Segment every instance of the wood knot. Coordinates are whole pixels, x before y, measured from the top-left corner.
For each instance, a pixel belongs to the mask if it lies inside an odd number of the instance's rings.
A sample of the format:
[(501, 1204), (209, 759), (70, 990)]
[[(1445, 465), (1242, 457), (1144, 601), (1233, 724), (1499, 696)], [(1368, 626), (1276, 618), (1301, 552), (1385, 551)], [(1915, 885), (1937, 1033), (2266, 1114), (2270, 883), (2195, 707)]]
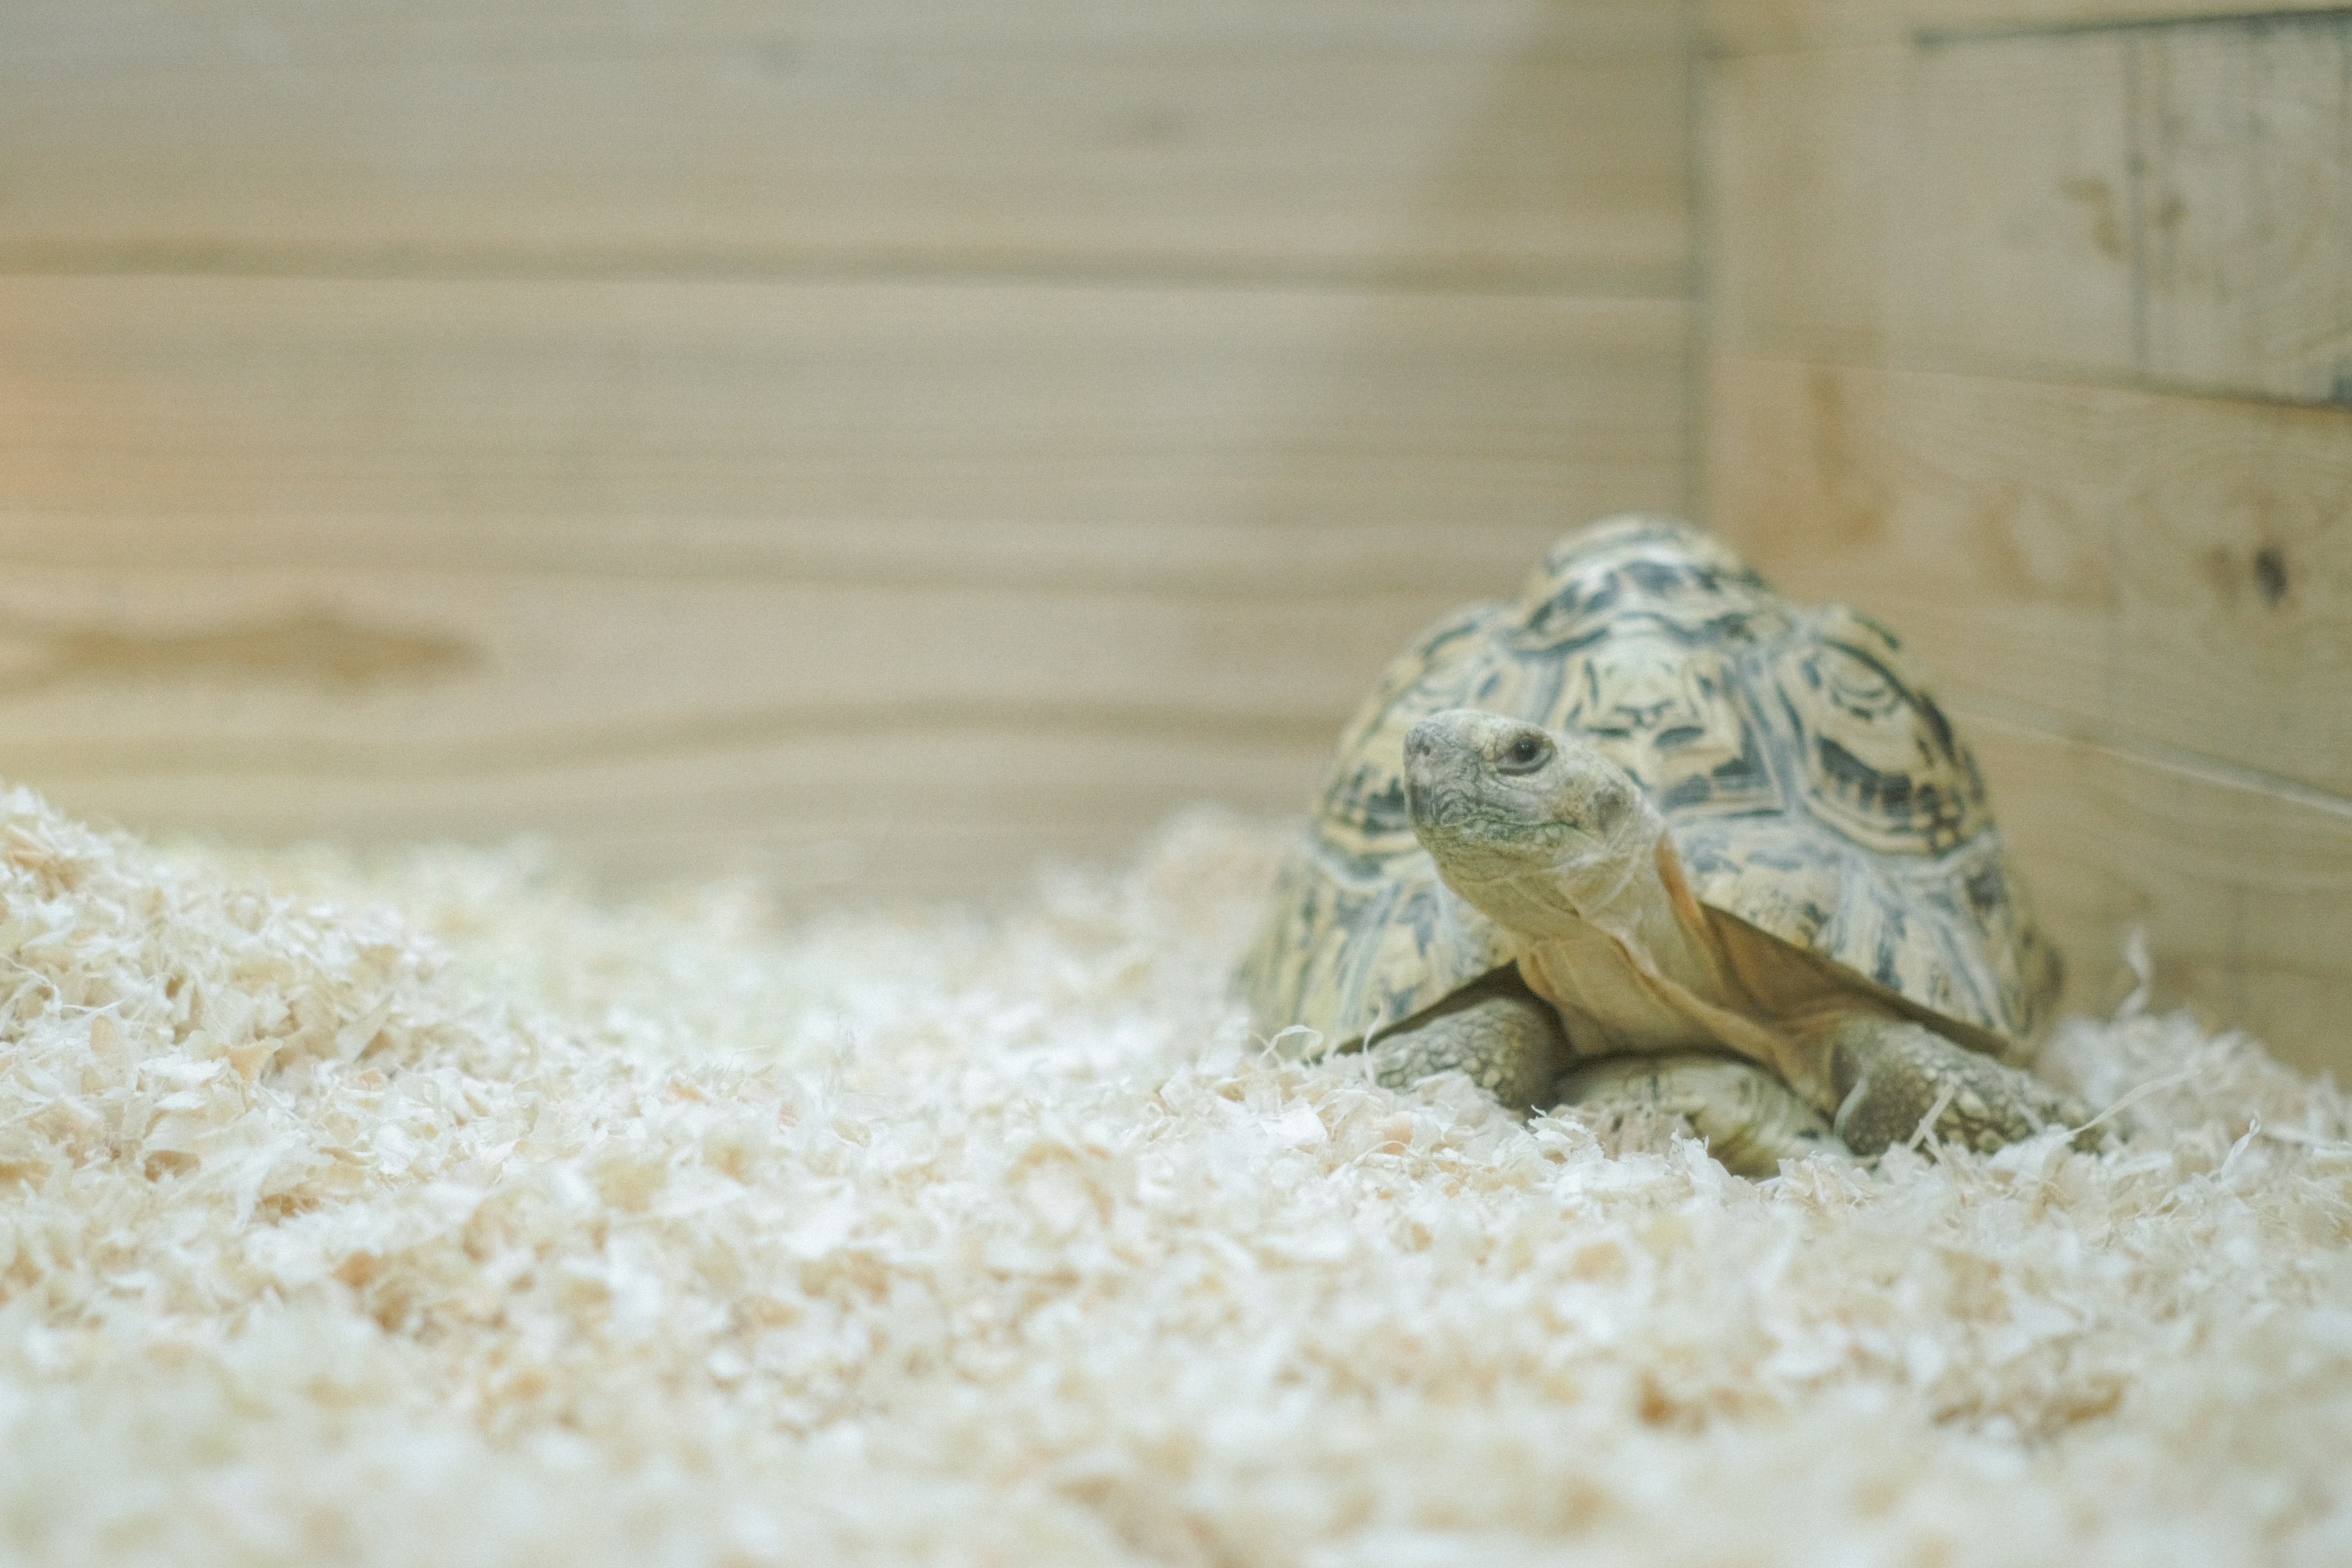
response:
[(2289, 588), (2288, 574), (2283, 552), (2276, 545), (2264, 545), (2253, 556), (2253, 572), (2257, 586), (2266, 605), (2274, 607), (2282, 602)]
[(388, 683), (445, 679), (476, 668), (484, 661), (481, 649), (464, 638), (436, 631), (371, 626), (322, 607), (177, 631), (153, 631), (109, 626), (45, 626), (20, 621), (9, 626), (27, 656), (0, 667), (0, 692), (16, 693), (78, 680), (127, 683), (197, 680), (295, 682), (331, 688), (362, 689)]

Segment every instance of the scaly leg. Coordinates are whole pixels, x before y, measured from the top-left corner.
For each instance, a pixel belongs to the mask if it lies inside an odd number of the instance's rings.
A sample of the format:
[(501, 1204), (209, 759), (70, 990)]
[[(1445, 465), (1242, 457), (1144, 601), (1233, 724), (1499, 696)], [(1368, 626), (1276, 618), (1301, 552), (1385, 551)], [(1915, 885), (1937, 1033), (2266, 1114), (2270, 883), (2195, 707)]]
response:
[(1777, 1174), (1780, 1161), (1822, 1151), (1843, 1152), (1825, 1119), (1769, 1070), (1756, 1063), (1699, 1051), (1681, 1051), (1653, 1055), (1613, 1055), (1574, 1068), (1560, 1078), (1555, 1093), (1560, 1102), (1593, 1109), (1615, 1123), (1634, 1111), (1683, 1117), (1706, 1145), (1711, 1155), (1735, 1174), (1759, 1179)]
[(1957, 1044), (1916, 1024), (1881, 1018), (1852, 1018), (1835, 1026), (1828, 1039), (1830, 1079), (1840, 1101), (1832, 1122), (1838, 1133), (1856, 1153), (1869, 1155), (1910, 1140), (1931, 1115), (1930, 1135), (1988, 1152), (2050, 1126), (2079, 1124), (2088, 1119), (2086, 1110), (2070, 1097), (2026, 1073)]
[(1567, 1057), (1565, 1038), (1556, 1012), (1507, 972), (1468, 989), (1408, 1026), (1378, 1036), (1368, 1047), (1380, 1083), (1403, 1089), (1423, 1079), (1448, 1070), (1461, 1070), (1515, 1110), (1528, 1109), (1551, 1086)]

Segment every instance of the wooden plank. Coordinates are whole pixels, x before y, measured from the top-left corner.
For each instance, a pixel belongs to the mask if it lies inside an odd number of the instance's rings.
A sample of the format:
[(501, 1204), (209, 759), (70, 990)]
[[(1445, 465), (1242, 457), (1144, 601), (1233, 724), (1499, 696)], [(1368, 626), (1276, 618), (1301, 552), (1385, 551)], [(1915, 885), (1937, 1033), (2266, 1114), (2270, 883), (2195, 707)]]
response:
[(2206, 21), (2239, 16), (2341, 11), (2343, 0), (2260, 0), (2233, 6), (2217, 5), (2213, 0), (1702, 0), (1700, 22), (1707, 47), (1726, 53), (1783, 49), (1838, 43), (1895, 42), (1925, 36), (1931, 38), (2095, 30)]
[(2143, 363), (2153, 380), (2286, 398), (2352, 402), (2352, 15), (2225, 28), (2169, 29), (2132, 38), (2143, 108), (2137, 125), (2146, 167), (2138, 190)]
[[(1444, 552), (1432, 552), (1426, 522), (1348, 521), (1304, 532), (1255, 520), (1191, 519), (1181, 528), (1112, 520), (837, 520), (765, 517), (429, 514), (100, 516), (0, 510), (0, 558), (14, 567), (78, 567), (115, 577), (126, 570), (300, 571), (326, 580), (446, 570), (562, 581), (576, 577), (781, 582), (817, 586), (1007, 589), (1042, 593), (1179, 592), (1222, 602), (1292, 604), (1384, 595), (1505, 595), (1560, 531), (1539, 519), (1524, 523), (1470, 516), (1447, 522)], [(1311, 570), (1300, 570), (1302, 548), (1312, 547)]]
[[(1471, 525), (1433, 562), (1425, 532), (1335, 532), (1336, 573), (1300, 571), (1299, 542), (1220, 530), (1148, 551), (1093, 538), (1068, 569), (1019, 581), (1035, 554), (1077, 540), (1076, 531), (981, 529), (944, 559), (867, 575), (861, 548), (909, 562), (922, 536), (851, 545), (692, 530), (683, 558), (656, 559), (654, 528), (584, 530), (570, 538), (495, 521), (471, 533), (377, 519), (346, 529), (224, 522), (39, 527), (19, 516), (0, 554), (0, 776), (34, 784), (68, 808), (159, 832), (199, 827), (250, 840), (551, 837), (582, 861), (629, 881), (751, 866), (782, 881), (793, 901), (981, 893), (1043, 854), (1108, 854), (1181, 805), (1204, 798), (1286, 814), (1304, 807), (1338, 728), (1405, 637), (1461, 597), (1507, 590), (1541, 546)], [(246, 533), (214, 561), (207, 542)]]
[(1161, 6), (1124, 0), (1025, 0), (978, 8), (929, 0), (845, 7), (799, 1), (653, 6), (538, 0), (315, 5), (260, 0), (235, 10), (142, 0), (21, 0), (0, 11), (0, 141), (13, 154), (0, 216), (0, 270), (119, 268), (422, 274), (987, 270), (1501, 282), (1579, 291), (1680, 294), (1687, 287), (1687, 12), (1636, 0), (1391, 0)]
[[(1292, 590), (1240, 582), (1245, 553), (1220, 595), (1205, 560), (1157, 588), (1119, 581), (1017, 588), (985, 572), (972, 584), (805, 580), (751, 573), (598, 572), (592, 535), (565, 564), (537, 571), (492, 548), (478, 569), (457, 536), (428, 532), (411, 543), (451, 556), (435, 569), (391, 566), (363, 552), (340, 563), (314, 539), (310, 564), (274, 567), (166, 558), (68, 567), (9, 563), (0, 604), (0, 775), (40, 788), (65, 807), (156, 831), (204, 828), (247, 840), (551, 837), (582, 861), (630, 881), (753, 866), (782, 880), (793, 900), (983, 892), (1042, 853), (1102, 855), (1194, 799), (1287, 812), (1303, 807), (1338, 728), (1396, 646), (1448, 598), (1398, 547), (1384, 557), (1391, 586), (1340, 588), (1286, 569)], [(91, 552), (88, 531), (73, 531), (58, 552)]]
[(667, 47), (702, 47), (748, 37), (874, 45), (939, 40), (961, 47), (1076, 40), (1201, 47), (1224, 39), (1246, 47), (1284, 47), (1338, 38), (1369, 39), (1400, 47), (1486, 47), (1500, 39), (1569, 42), (1593, 51), (1642, 51), (1690, 33), (1685, 7), (1654, 0), (1574, 0), (1550, 5), (1498, 0), (1195, 0), (1179, 8), (1142, 0), (994, 0), (986, 7), (905, 0), (847, 7), (794, 0), (675, 0), (660, 6), (624, 0), (339, 0), (330, 8), (310, 0), (241, 0), (232, 15), (206, 0), (18, 0), (0, 20), (0, 72), (33, 75), (62, 69), (231, 66), (282, 59), (317, 61), (369, 55), (646, 52)]
[(394, 847), (424, 840), (499, 845), (520, 837), (551, 845), (571, 862), (624, 889), (746, 870), (761, 875), (791, 910), (1015, 892), (1040, 860), (1119, 856), (1173, 811), (1210, 799), (1261, 813), (1301, 811), (1328, 753), (1334, 734), (1205, 733), (937, 714), (915, 723), (878, 726), (846, 750), (840, 735), (780, 732), (701, 748), (550, 759), (508, 770), (425, 777), (404, 772), (382, 777), (317, 763), (287, 748), (236, 763), (217, 753), (131, 772), (53, 766), (37, 783), (63, 809), (152, 832), (203, 831), (257, 846), (325, 839), (348, 847)]
[(2352, 409), (2292, 408), (2079, 385), (1717, 355), (1708, 374), (1706, 463), (1712, 520), (1786, 590), (1806, 597), (1847, 599), (1888, 620), (1918, 649), (1958, 700), (2021, 704), (2109, 732), (2221, 759), (2321, 789), (2352, 795)]
[(1907, 53), (1906, 101), (1887, 282), (1895, 292), (1887, 309), (1901, 362), (2101, 378), (2134, 378), (2153, 371), (2138, 353), (2133, 45), (2123, 33), (2074, 37), (2005, 39)]
[(2189, 1006), (2210, 1026), (2243, 1027), (2285, 1061), (2306, 1069), (2352, 1070), (2352, 802), (2293, 797), (2111, 746), (1963, 710), (1955, 715), (1977, 752), (2002, 823), (2047, 922), (2069, 961), (2068, 1005), (2101, 1014), (2113, 1006), (2131, 984), (2121, 960), (2127, 933), (2137, 926), (2148, 936), (2158, 1007)]
[(1806, 352), (1874, 360), (1886, 353), (1890, 343), (1888, 259), (1904, 154), (1898, 127), (1906, 58), (1895, 48), (1817, 50), (1723, 59), (1708, 66), (1704, 100), (1708, 195), (1706, 268), (1710, 345), (1757, 353)]
[(257, 836), (554, 833), (596, 861), (637, 874), (703, 864), (730, 844), (761, 843), (793, 864), (857, 865), (867, 892), (964, 889), (1045, 846), (1099, 849), (1199, 795), (1296, 810), (1342, 720), (1405, 636), (1459, 599), (1507, 591), (1556, 532), (1603, 510), (1683, 501), (1686, 311), (1675, 304), (1379, 291), (901, 284), (21, 278), (0, 281), (0, 773), (143, 826), (206, 826)]
[[(1304, 806), (1339, 726), (1406, 636), (1462, 596), (1507, 590), (1538, 547), (1470, 528), (1435, 562), (1425, 536), (1335, 535), (1345, 573), (1317, 574), (1229, 532), (1127, 562), (1098, 540), (1078, 572), (1014, 586), (1027, 555), (1057, 541), (1002, 531), (927, 570), (876, 578), (790, 574), (816, 552), (740, 539), (730, 552), (650, 564), (591, 531), (554, 564), (529, 563), (545, 537), (503, 541), (371, 524), (370, 535), (268, 526), (245, 550), (302, 542), (300, 565), (200, 560), (207, 531), (172, 527), (160, 552), (138, 552), (136, 531), (59, 528), (48, 551), (19, 518), (0, 598), (0, 775), (41, 788), (66, 807), (159, 832), (200, 827), (247, 840), (552, 837), (581, 860), (630, 881), (752, 866), (782, 881), (793, 900), (982, 892), (1044, 853), (1103, 855), (1195, 799), (1289, 813)], [(37, 563), (43, 552), (90, 561), (73, 568)], [(439, 566), (394, 563), (401, 546)]]
[(2007, 40), (1927, 50), (1901, 44), (1735, 58), (1715, 66), (1708, 140), (1717, 191), (1710, 256), (1720, 344), (1743, 351), (2098, 378), (2137, 377), (2132, 229), (2137, 188), (2131, 180), (2126, 46), (2116, 35)]
[(2329, 403), (2352, 387), (2352, 16), (2332, 14), (2301, 18), (1816, 49), (1727, 58), (1712, 67), (1708, 154), (1717, 187), (1711, 247), (1724, 342), (1746, 350), (2146, 384), (2210, 394)]
[(2016, 418), (2081, 400), (2074, 389), (1788, 361), (1717, 356), (1711, 362), (1707, 402), (1709, 520), (1784, 591), (1802, 599), (1848, 601), (1888, 622), (1927, 663), (1953, 700), (1985, 698), (2033, 702), (2079, 721), (2105, 718), (2112, 597), (2108, 508), (2116, 497), (2113, 473), (2053, 472), (2046, 455), (2018, 436)]
[(981, 521), (1181, 528), (1206, 523), (1303, 530), (1473, 518), (1541, 533), (1627, 505), (1675, 505), (1684, 493), (1687, 308), (1678, 303), (1381, 291), (936, 284), (22, 278), (0, 279), (0, 514), (156, 516), (683, 517), (935, 524)]
[[(1271, 567), (1247, 554), (1160, 582), (956, 582), (951, 574), (866, 581), (789, 574), (641, 574), (597, 559), (588, 538), (565, 566), (542, 572), (480, 563), (494, 553), (454, 542), (432, 566), (194, 564), (126, 555), (110, 564), (62, 569), (10, 559), (0, 585), (0, 773), (25, 778), (166, 770), (181, 764), (265, 772), (285, 759), (360, 778), (431, 780), (523, 771), (546, 763), (835, 735), (852, 752), (868, 732), (958, 720), (1184, 735), (1331, 733), (1410, 633), (1466, 598), (1507, 595), (1548, 542), (1471, 523), (1444, 558), (1347, 531), (1287, 541), (1291, 560)], [(1358, 554), (1336, 585), (1299, 558), (1309, 544)]]

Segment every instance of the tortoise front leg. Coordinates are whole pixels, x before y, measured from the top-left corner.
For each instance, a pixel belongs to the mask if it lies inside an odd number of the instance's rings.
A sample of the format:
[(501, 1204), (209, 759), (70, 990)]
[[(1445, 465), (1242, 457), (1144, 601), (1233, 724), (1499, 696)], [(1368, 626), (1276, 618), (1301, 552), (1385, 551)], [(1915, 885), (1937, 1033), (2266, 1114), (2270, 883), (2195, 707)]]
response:
[(1987, 1152), (2054, 1125), (2078, 1125), (2088, 1119), (2086, 1110), (2070, 1097), (2027, 1074), (1911, 1023), (1877, 1017), (1849, 1018), (1834, 1026), (1826, 1042), (1830, 1081), (1840, 1100), (1832, 1121), (1838, 1135), (1858, 1154), (1870, 1155), (1913, 1138), (1932, 1116), (1928, 1134)]
[(1544, 1095), (1558, 1076), (1568, 1054), (1566, 1041), (1556, 1012), (1507, 972), (1469, 988), (1410, 1025), (1376, 1037), (1367, 1048), (1377, 1080), (1390, 1088), (1407, 1088), (1423, 1079), (1449, 1070), (1462, 1071), (1513, 1110), (1527, 1110)]
[(1651, 1055), (1622, 1055), (1602, 1058), (1563, 1074), (1554, 1091), (1558, 1101), (1593, 1110), (1613, 1123), (1636, 1111), (1682, 1117), (1706, 1145), (1710, 1154), (1734, 1174), (1759, 1179), (1778, 1174), (1780, 1161), (1824, 1151), (1843, 1152), (1827, 1119), (1759, 1064), (1701, 1051), (1679, 1051)]

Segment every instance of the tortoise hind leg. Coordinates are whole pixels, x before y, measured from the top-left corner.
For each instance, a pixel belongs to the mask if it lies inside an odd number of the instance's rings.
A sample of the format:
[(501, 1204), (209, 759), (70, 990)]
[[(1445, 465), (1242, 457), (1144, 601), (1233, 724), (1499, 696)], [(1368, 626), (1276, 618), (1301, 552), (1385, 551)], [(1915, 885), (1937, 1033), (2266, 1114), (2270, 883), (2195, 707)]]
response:
[(1449, 1070), (1462, 1071), (1513, 1110), (1527, 1110), (1542, 1097), (1558, 1076), (1568, 1054), (1565, 1037), (1555, 1011), (1528, 990), (1513, 973), (1506, 971), (1463, 991), (1412, 1024), (1377, 1037), (1367, 1047), (1377, 1080), (1391, 1088), (1406, 1088), (1423, 1079)]
[(1780, 1161), (1822, 1151), (1842, 1152), (1827, 1120), (1760, 1064), (1700, 1051), (1678, 1051), (1652, 1055), (1613, 1055), (1574, 1068), (1559, 1079), (1555, 1093), (1560, 1102), (1596, 1110), (1612, 1125), (1635, 1113), (1682, 1117), (1706, 1144), (1710, 1154), (1734, 1174), (1759, 1179), (1778, 1174)]
[(2053, 1126), (2081, 1124), (2088, 1116), (2081, 1104), (2027, 1073), (1968, 1049), (1916, 1024), (1876, 1017), (1857, 1017), (1835, 1025), (1826, 1042), (1831, 1081), (1840, 1102), (1833, 1121), (1837, 1132), (1857, 1154), (1870, 1155), (1913, 1138), (1933, 1116), (1930, 1135), (1987, 1152)]

